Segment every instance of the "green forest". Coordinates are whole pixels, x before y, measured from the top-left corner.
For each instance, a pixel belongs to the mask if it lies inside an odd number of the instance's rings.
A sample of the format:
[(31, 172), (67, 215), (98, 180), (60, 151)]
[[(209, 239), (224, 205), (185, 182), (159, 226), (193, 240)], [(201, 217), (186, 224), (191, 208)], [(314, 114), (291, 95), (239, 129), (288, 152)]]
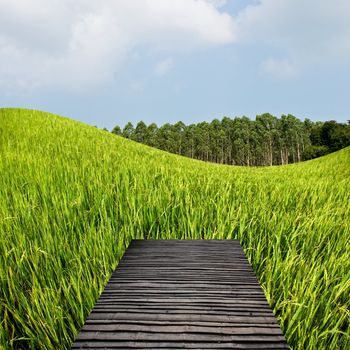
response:
[(257, 115), (254, 121), (245, 116), (232, 118), (225, 117), (221, 120), (215, 119), (211, 122), (203, 122), (187, 125), (180, 121), (174, 124), (167, 123), (159, 127), (154, 123), (147, 125), (141, 121), (135, 126), (129, 121), (122, 130), (120, 126), (116, 125), (111, 132), (127, 138), (162, 150), (200, 160), (225, 164), (251, 166), (268, 166), (294, 163), (319, 157), (338, 150), (350, 145), (350, 120), (347, 124), (339, 123), (333, 120), (322, 122), (314, 122), (309, 119), (301, 120), (290, 114), (278, 118), (269, 113)]

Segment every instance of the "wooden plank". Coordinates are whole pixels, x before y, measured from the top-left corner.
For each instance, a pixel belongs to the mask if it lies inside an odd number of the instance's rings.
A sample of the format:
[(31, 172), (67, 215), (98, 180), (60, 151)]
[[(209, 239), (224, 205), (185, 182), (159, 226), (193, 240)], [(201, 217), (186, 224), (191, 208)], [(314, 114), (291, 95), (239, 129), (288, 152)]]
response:
[(86, 324), (114, 323), (117, 321), (121, 323), (136, 323), (140, 324), (157, 323), (164, 325), (180, 324), (197, 325), (211, 325), (217, 324), (221, 326), (227, 326), (247, 324), (254, 324), (257, 326), (260, 324), (264, 326), (269, 325), (274, 327), (278, 327), (273, 317), (257, 317), (253, 318), (244, 316), (229, 316), (221, 315), (209, 317), (203, 317), (206, 315), (174, 315), (162, 314), (152, 315), (145, 313), (138, 313), (136, 321), (135, 316), (126, 312), (124, 313), (115, 313), (115, 320), (108, 320), (104, 319), (100, 320), (95, 320), (91, 319), (86, 321)]
[[(182, 325), (166, 325), (158, 323), (144, 324), (130, 324), (116, 323), (112, 324), (108, 323), (92, 324), (85, 324), (85, 329), (84, 327), (85, 334), (94, 332), (98, 332), (99, 334), (108, 332), (136, 332), (159, 333), (183, 333), (210, 334), (233, 335), (274, 335), (276, 334), (281, 335), (282, 333), (279, 327), (255, 327), (251, 325), (237, 326), (223, 326), (220, 324), (206, 326), (200, 325), (192, 325), (188, 324)], [(101, 331), (101, 326), (103, 327), (103, 331)]]
[(130, 331), (110, 332), (101, 330), (93, 332), (85, 331), (80, 333), (79, 340), (115, 340), (117, 341), (122, 340), (153, 341), (156, 339), (162, 341), (172, 341), (187, 340), (205, 342), (249, 342), (279, 342), (284, 340), (283, 336), (271, 333), (268, 335), (255, 332), (252, 334), (222, 334), (206, 333), (202, 334), (193, 332), (193, 333), (182, 332), (182, 328), (178, 331), (173, 333), (157, 332), (156, 335), (152, 332)]
[(238, 241), (232, 240), (134, 240), (124, 255), (72, 346), (72, 349), (169, 349), (173, 348), (194, 349), (289, 349), (281, 330), (249, 263)]
[(289, 349), (288, 345), (284, 344), (268, 343), (258, 343), (254, 342), (244, 343), (231, 343), (233, 342), (217, 343), (214, 348), (213, 343), (198, 342), (194, 343), (189, 341), (183, 342), (182, 341), (176, 342), (168, 342), (156, 341), (158, 342), (118, 341), (114, 342), (110, 341), (95, 341), (81, 342), (77, 341), (73, 346), (72, 349), (157, 349), (228, 349), (270, 349), (268, 350), (277, 349), (275, 350)]

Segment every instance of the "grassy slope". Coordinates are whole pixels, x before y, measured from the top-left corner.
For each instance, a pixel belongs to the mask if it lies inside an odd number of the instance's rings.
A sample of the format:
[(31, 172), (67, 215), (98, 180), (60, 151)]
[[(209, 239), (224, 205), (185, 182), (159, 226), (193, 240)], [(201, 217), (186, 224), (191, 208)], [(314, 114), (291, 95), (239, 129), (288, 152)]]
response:
[(209, 238), (239, 239), (243, 246), (290, 343), (296, 349), (350, 348), (349, 310), (350, 280), (349, 246), (350, 230), (350, 148), (328, 156), (304, 163), (280, 167), (262, 168), (229, 167), (195, 161), (146, 147), (74, 121), (40, 112), (4, 108), (0, 112), (0, 279), (0, 348), (68, 348), (95, 302), (131, 238)]

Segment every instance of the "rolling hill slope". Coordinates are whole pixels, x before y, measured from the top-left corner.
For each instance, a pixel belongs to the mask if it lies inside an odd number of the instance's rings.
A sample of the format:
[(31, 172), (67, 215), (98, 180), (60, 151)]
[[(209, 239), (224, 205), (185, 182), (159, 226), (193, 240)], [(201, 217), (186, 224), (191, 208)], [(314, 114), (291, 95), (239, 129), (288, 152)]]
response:
[(23, 348), (68, 349), (123, 253), (132, 238), (239, 239), (278, 318), (289, 343), (296, 349), (341, 349), (350, 348), (350, 192), (350, 148), (308, 162), (271, 168), (250, 168), (215, 165), (187, 159), (144, 146), (72, 120), (37, 111), (0, 108), (0, 348)]

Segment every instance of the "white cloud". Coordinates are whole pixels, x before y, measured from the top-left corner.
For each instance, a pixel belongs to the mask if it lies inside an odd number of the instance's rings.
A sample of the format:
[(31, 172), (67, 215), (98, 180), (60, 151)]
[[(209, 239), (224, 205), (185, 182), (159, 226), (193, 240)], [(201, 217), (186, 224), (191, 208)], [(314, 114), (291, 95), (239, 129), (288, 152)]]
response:
[[(233, 19), (228, 14), (218, 11), (223, 1), (193, 0), (106, 0), (102, 2), (91, 0), (77, 0), (73, 2), (66, 0), (0, 0), (0, 89), (10, 90), (55, 87), (80, 90), (106, 84), (123, 65), (135, 47), (148, 47), (164, 56), (164, 53), (181, 52), (207, 46), (227, 44), (235, 40)], [(172, 68), (170, 63), (159, 69), (160, 72)]]
[[(310, 0), (306, 1), (298, 0), (285, 0), (281, 1), (269, 0), (261, 0), (254, 5), (246, 7), (235, 19), (238, 30), (237, 34), (238, 42), (263, 47), (268, 56), (262, 64), (263, 71), (269, 72), (274, 76), (292, 77), (298, 71), (304, 70), (313, 65), (336, 65), (340, 63), (347, 63), (350, 59), (350, 0)], [(287, 59), (271, 58), (272, 52), (277, 52), (277, 57), (283, 56)]]
[[(173, 66), (173, 61), (161, 62), (163, 57), (174, 57), (182, 53), (193, 52), (197, 49), (222, 45), (238, 42), (242, 45), (250, 45), (261, 59), (260, 68), (263, 73), (279, 79), (291, 79), (314, 65), (329, 65), (346, 64), (350, 59), (350, 1), (346, 0), (260, 0), (246, 7), (234, 18), (224, 11), (225, 0), (108, 0), (101, 1), (88, 0), (0, 0), (0, 91), (14, 91), (53, 88), (72, 89), (78, 91), (95, 88), (108, 84), (129, 61), (134, 52), (151, 51), (157, 76), (165, 75)], [(238, 51), (243, 46), (237, 46)]]
[(174, 66), (174, 62), (172, 58), (167, 58), (157, 63), (155, 67), (155, 74), (159, 77), (161, 77), (165, 75), (171, 70), (172, 70)]
[(208, 3), (214, 6), (215, 7), (219, 8), (224, 6), (227, 2), (226, 0), (204, 0)]

